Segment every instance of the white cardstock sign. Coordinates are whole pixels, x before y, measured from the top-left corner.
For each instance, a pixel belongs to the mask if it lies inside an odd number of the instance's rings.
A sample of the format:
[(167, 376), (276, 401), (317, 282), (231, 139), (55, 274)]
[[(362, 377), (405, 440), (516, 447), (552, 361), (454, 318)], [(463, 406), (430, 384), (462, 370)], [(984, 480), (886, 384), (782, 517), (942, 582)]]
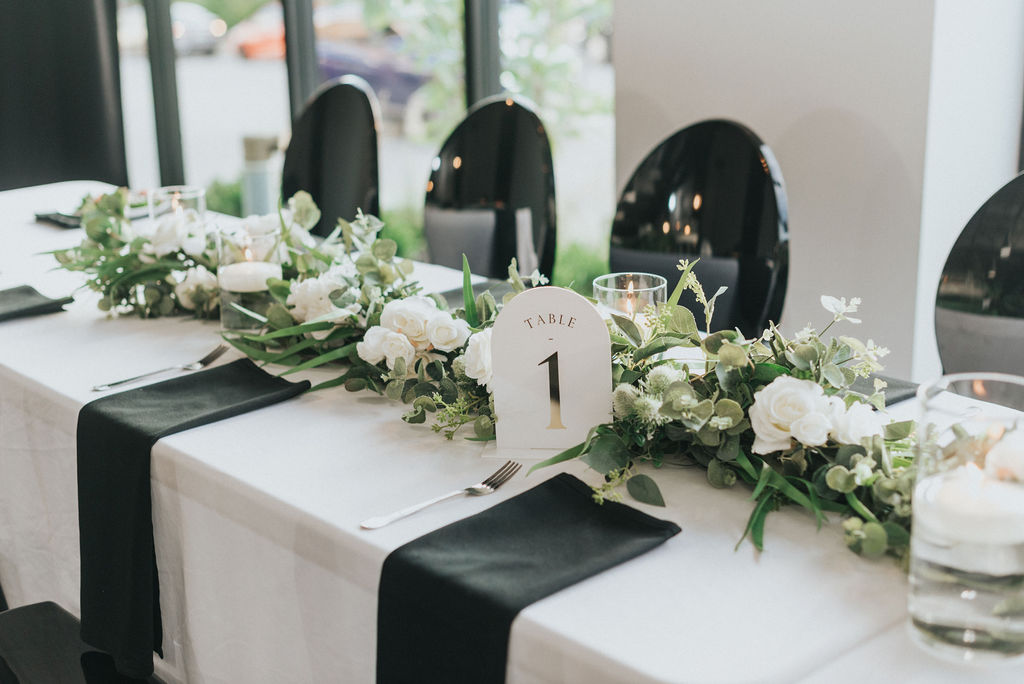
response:
[[(539, 287), (519, 294), (502, 309), (494, 324), (491, 343), (497, 443), (499, 450), (563, 450), (584, 441), (591, 427), (610, 421), (612, 390), (610, 340), (606, 323), (593, 305), (582, 296), (570, 290), (556, 287)], [(537, 458), (545, 458), (552, 454), (536, 453)]]

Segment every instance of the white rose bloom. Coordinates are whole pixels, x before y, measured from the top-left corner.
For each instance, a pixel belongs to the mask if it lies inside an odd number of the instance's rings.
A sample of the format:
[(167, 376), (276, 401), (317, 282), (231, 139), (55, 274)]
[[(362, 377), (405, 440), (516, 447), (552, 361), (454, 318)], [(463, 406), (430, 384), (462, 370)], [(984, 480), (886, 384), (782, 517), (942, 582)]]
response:
[(218, 283), (217, 276), (201, 265), (187, 271), (182, 282), (175, 286), (175, 294), (180, 305), (189, 310), (194, 310), (196, 306), (192, 296), (200, 289), (213, 293), (218, 290)]
[(381, 349), (384, 354), (388, 368), (393, 370), (398, 357), (404, 358), (407, 369), (411, 370), (413, 366), (416, 355), (416, 350), (405, 335), (390, 330), (386, 332), (381, 344)]
[(806, 415), (794, 422), (791, 426), (791, 434), (797, 441), (806, 446), (822, 446), (828, 441), (829, 433), (833, 426), (831, 418), (827, 412), (815, 412)]
[[(793, 424), (808, 415), (819, 414), (828, 417), (829, 405), (821, 387), (812, 381), (799, 379), (788, 376), (780, 376), (754, 394), (754, 402), (749, 411), (751, 423), (755, 433), (753, 452), (763, 455), (790, 448)], [(805, 437), (814, 438), (821, 422), (810, 420), (798, 428)]]
[(330, 299), (331, 292), (347, 288), (332, 278), (322, 275), (316, 278), (310, 278), (293, 284), (286, 302), (291, 308), (291, 314), (300, 322), (305, 322), (327, 316), (327, 320), (338, 321), (347, 318), (351, 313), (348, 308), (339, 308)]
[(467, 348), (463, 357), (465, 365), (465, 372), (468, 377), (476, 380), (478, 384), (484, 386), (490, 391), (490, 384), (493, 378), (493, 370), (491, 360), (491, 338), (492, 328), (488, 328), (480, 332), (473, 334), (469, 339)]
[(990, 476), (1005, 480), (1024, 482), (1024, 431), (1017, 429), (1006, 433), (988, 452), (985, 459), (985, 472)]
[(250, 215), (241, 221), (241, 229), (253, 239), (250, 247), (254, 260), (261, 261), (271, 261), (272, 252), (276, 252), (275, 260), (281, 263), (290, 263), (290, 257), (287, 247), (282, 240), (275, 240), (270, 237), (276, 232), (281, 230), (281, 218), (276, 214), (269, 214), (265, 215)]
[(356, 349), (357, 353), (360, 358), (368, 363), (375, 365), (384, 360), (383, 342), (389, 331), (381, 326), (374, 326), (366, 331), (363, 340), (356, 344)]
[(859, 445), (862, 440), (870, 436), (883, 434), (883, 420), (881, 414), (875, 411), (870, 405), (859, 402), (854, 403), (848, 409), (842, 400), (836, 397), (832, 397), (831, 402), (833, 425), (831, 436), (837, 443)]
[(428, 341), (437, 351), (448, 352), (453, 351), (463, 346), (469, 338), (470, 330), (468, 323), (461, 319), (457, 319), (447, 312), (438, 310), (427, 321), (426, 330)]
[(384, 327), (396, 332), (401, 333), (418, 349), (425, 349), (429, 344), (427, 329), (427, 322), (438, 310), (434, 300), (423, 296), (415, 296), (402, 299), (394, 300), (386, 304), (382, 310), (380, 324)]

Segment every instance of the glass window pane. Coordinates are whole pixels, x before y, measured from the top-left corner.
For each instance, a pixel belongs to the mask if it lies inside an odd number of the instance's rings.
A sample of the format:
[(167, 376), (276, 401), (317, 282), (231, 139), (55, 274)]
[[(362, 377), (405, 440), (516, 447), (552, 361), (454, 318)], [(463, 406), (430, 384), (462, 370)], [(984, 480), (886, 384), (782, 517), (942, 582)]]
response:
[(379, 134), (379, 171), (381, 215), (386, 224), (385, 234), (399, 242), (400, 251), (404, 256), (423, 257), (422, 218), (426, 183), (430, 173), (430, 163), (448, 134), (465, 114), (461, 0), (326, 0), (314, 3), (317, 63), (322, 81), (352, 74), (367, 80), (381, 104), (382, 125)]
[(556, 260), (555, 283), (566, 285), (573, 281), (577, 288), (589, 295), (591, 278), (606, 271), (609, 233), (615, 205), (614, 154), (614, 77), (610, 57), (612, 0), (501, 0), (499, 27), (502, 64), (501, 85), (507, 91), (526, 96), (534, 103), (551, 139), (555, 172), (559, 252)]

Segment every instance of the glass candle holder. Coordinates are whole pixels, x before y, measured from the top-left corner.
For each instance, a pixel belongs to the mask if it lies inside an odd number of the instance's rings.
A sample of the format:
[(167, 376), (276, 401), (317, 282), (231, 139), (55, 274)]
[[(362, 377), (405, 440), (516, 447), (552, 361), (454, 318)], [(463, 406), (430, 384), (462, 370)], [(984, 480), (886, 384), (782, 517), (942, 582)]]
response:
[(162, 187), (149, 192), (149, 213), (150, 219), (155, 221), (167, 215), (177, 215), (193, 221), (201, 221), (205, 219), (206, 206), (205, 189), (200, 187), (179, 185)]
[(263, 327), (268, 309), (275, 302), (269, 291), (268, 279), (282, 279), (282, 266), (280, 262), (280, 249), (282, 237), (280, 229), (253, 234), (243, 224), (231, 229), (218, 231), (217, 236), (219, 263), (217, 273), (220, 292), (220, 313), (222, 329), (226, 332), (255, 332)]
[(909, 627), (913, 639), (925, 649), (958, 662), (1003, 661), (1024, 656), (1024, 412), (1024, 377), (995, 373), (948, 375), (918, 390), (920, 409), (915, 461), (917, 473), (913, 497), (913, 531), (911, 537), (910, 589), (908, 597)]
[(607, 317), (612, 313), (622, 315), (635, 320), (637, 316), (650, 306), (656, 306), (666, 301), (667, 291), (667, 280), (659, 275), (644, 273), (614, 273), (597, 277), (593, 281), (593, 296), (597, 301), (599, 310)]

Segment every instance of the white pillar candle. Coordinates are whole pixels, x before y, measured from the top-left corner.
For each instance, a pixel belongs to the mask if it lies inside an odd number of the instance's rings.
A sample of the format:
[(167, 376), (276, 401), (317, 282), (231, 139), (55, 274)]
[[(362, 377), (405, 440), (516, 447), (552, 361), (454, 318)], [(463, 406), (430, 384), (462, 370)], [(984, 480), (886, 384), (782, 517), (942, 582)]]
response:
[(218, 270), (218, 279), (221, 288), (230, 292), (247, 293), (264, 291), (268, 290), (267, 280), (271, 278), (281, 279), (282, 275), (282, 268), (280, 264), (258, 261), (246, 261), (220, 266)]
[(973, 463), (967, 463), (949, 471), (924, 478), (916, 487), (913, 501), (914, 515), (914, 531), (923, 533), (932, 540), (945, 540), (952, 543), (1007, 545), (1024, 543), (1024, 484), (1001, 480), (983, 471)]

